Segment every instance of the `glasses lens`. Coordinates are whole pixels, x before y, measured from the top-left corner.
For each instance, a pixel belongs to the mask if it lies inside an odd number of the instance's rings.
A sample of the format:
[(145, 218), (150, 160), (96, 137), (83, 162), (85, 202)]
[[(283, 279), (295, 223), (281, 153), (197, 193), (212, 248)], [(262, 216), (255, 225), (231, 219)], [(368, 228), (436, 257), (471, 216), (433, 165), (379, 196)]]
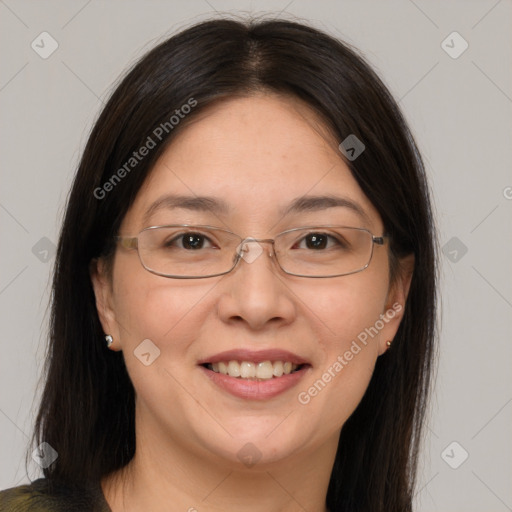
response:
[(145, 229), (139, 235), (139, 255), (145, 268), (155, 273), (167, 276), (180, 277), (203, 277), (225, 273), (233, 267), (235, 250), (240, 241), (239, 237), (227, 231), (200, 226), (166, 226)]
[(334, 227), (314, 227), (291, 230), (280, 235), (276, 239), (276, 251), (279, 262), (284, 271), (293, 274), (311, 277), (326, 277), (353, 273), (366, 268), (370, 261), (373, 248), (373, 238), (369, 231), (358, 228)]

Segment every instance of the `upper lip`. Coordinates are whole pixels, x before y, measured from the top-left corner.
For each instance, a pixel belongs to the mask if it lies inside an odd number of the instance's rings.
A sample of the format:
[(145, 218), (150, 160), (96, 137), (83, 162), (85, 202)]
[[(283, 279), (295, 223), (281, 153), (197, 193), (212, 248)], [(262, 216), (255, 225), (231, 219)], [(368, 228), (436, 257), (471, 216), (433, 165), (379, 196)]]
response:
[(253, 362), (257, 363), (267, 361), (277, 361), (290, 362), (298, 365), (305, 364), (309, 364), (307, 360), (295, 354), (288, 351), (276, 349), (256, 351), (245, 349), (235, 349), (218, 353), (200, 360), (198, 363), (200, 365), (208, 363), (228, 362), (233, 360)]

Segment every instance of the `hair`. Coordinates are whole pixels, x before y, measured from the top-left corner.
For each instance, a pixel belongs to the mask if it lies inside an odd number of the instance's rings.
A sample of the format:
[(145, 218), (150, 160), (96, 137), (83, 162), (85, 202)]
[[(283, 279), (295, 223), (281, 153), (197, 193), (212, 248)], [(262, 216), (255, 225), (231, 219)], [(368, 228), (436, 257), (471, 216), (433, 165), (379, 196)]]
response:
[[(437, 247), (429, 189), (421, 156), (399, 108), (382, 81), (355, 49), (321, 31), (301, 23), (282, 20), (247, 20), (216, 19), (193, 25), (161, 43), (140, 59), (118, 83), (90, 133), (71, 189), (58, 244), (52, 287), (50, 326), (44, 373), (45, 382), (31, 443), (48, 442), (58, 453), (58, 459), (43, 472), (50, 483), (93, 482), (129, 463), (135, 452), (135, 393), (121, 353), (107, 350), (96, 307), (90, 275), (91, 261), (115, 252), (114, 238), (125, 215), (160, 155), (180, 130), (216, 101), (262, 93), (275, 93), (301, 100), (315, 111), (340, 142), (353, 133), (367, 148), (355, 161), (346, 161), (354, 178), (379, 213), (390, 240), (390, 262), (413, 253), (414, 271), (403, 318), (390, 350), (378, 358), (371, 381), (359, 405), (342, 427), (325, 503), (331, 511), (411, 512), (422, 436), (435, 368), (436, 330)], [(128, 172), (118, 173), (150, 136), (156, 146)], [(184, 105), (195, 105), (177, 126), (169, 128), (169, 119)], [(155, 128), (164, 126), (161, 139), (155, 136)], [(396, 265), (392, 266), (391, 279), (395, 278)], [(123, 180), (113, 180), (115, 172)]]

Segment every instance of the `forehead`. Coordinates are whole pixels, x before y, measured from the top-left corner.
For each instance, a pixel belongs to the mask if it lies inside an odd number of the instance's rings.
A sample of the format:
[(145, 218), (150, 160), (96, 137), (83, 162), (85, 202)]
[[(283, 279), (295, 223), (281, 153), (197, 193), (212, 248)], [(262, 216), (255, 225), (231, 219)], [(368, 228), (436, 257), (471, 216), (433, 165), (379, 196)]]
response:
[[(142, 229), (158, 209), (153, 206), (159, 202), (165, 206), (164, 196), (171, 195), (194, 198), (199, 196), (222, 200), (226, 208), (212, 213), (263, 230), (270, 225), (275, 225), (284, 212), (293, 213), (288, 207), (300, 198), (329, 195), (341, 197), (360, 206), (368, 218), (366, 227), (379, 229), (379, 216), (356, 182), (338, 150), (338, 144), (317, 115), (307, 106), (298, 100), (282, 96), (262, 95), (231, 99), (214, 105), (198, 115), (177, 135), (157, 162), (125, 218), (124, 225)], [(347, 217), (356, 223), (356, 211), (346, 210)]]

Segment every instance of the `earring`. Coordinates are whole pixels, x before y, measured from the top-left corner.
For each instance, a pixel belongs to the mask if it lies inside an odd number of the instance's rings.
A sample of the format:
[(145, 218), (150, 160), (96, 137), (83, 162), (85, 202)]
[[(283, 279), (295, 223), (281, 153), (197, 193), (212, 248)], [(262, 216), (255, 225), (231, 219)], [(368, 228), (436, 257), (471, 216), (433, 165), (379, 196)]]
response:
[(107, 349), (108, 347), (109, 349), (113, 342), (113, 337), (111, 335), (107, 335), (106, 334), (105, 339), (107, 345)]
[(393, 341), (390, 340), (386, 341), (386, 345), (389, 347), (387, 348), (391, 347), (392, 342)]

